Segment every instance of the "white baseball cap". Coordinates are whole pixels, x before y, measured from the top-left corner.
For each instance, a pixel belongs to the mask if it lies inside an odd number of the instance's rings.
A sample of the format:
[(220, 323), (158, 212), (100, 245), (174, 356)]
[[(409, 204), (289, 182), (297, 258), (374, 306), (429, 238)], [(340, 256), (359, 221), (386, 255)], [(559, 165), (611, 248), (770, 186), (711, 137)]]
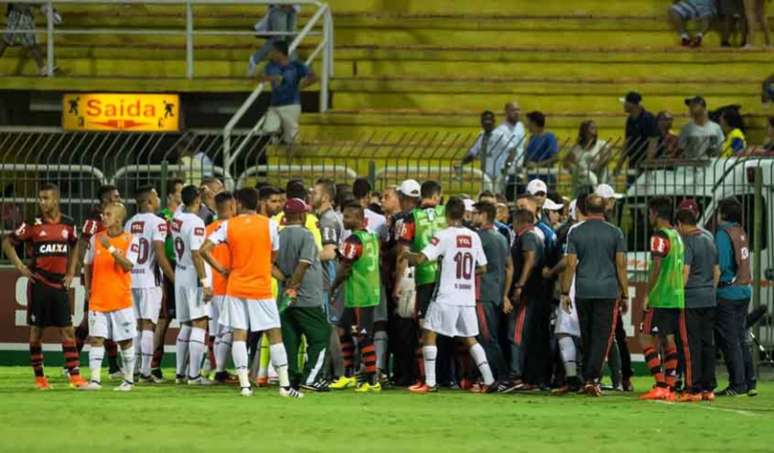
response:
[(569, 217), (573, 219), (577, 219), (576, 215), (577, 205), (577, 200), (572, 200), (569, 205)]
[(610, 185), (606, 184), (600, 184), (595, 188), (594, 194), (601, 197), (605, 199), (620, 199), (624, 197), (624, 194), (616, 193), (614, 189)]
[(475, 202), (471, 199), (467, 198), (463, 200), (466, 212), (474, 212), (475, 210)]
[(544, 203), (543, 205), (543, 209), (545, 210), (554, 211), (559, 210), (563, 208), (564, 204), (557, 203), (552, 200), (553, 199), (547, 198)]
[(407, 179), (402, 182), (399, 187), (397, 191), (405, 196), (419, 198), (421, 191), (421, 186), (416, 180), (412, 179)]
[(525, 190), (531, 195), (534, 195), (540, 192), (547, 193), (548, 189), (546, 183), (539, 179), (530, 180)]

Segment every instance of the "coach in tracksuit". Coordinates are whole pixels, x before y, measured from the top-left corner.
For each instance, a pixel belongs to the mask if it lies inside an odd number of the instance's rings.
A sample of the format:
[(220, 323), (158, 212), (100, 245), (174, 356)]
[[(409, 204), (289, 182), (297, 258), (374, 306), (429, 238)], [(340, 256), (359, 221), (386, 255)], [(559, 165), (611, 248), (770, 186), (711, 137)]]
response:
[(694, 200), (688, 199), (681, 202), (676, 217), (678, 229), (682, 237), (685, 248), (684, 266), (686, 267), (685, 308), (680, 324), (680, 343), (682, 347), (685, 374), (686, 390), (679, 400), (688, 402), (701, 400), (703, 395), (708, 400), (716, 385), (715, 374), (715, 347), (713, 334), (716, 305), (715, 288), (720, 275), (720, 271), (717, 262), (717, 251), (713, 241), (712, 234), (696, 226), (699, 215), (698, 206)]
[(588, 214), (585, 221), (573, 227), (569, 233), (567, 245), (567, 267), (562, 277), (562, 308), (568, 310), (573, 304), (569, 296), (573, 277), (575, 275), (575, 298), (581, 331), (583, 375), (586, 381), (584, 392), (591, 396), (601, 396), (600, 381), (602, 368), (613, 338), (619, 303), (623, 299), (628, 299), (628, 284), (624, 238), (622, 230), (604, 220), (605, 200), (597, 195), (588, 195), (586, 206)]

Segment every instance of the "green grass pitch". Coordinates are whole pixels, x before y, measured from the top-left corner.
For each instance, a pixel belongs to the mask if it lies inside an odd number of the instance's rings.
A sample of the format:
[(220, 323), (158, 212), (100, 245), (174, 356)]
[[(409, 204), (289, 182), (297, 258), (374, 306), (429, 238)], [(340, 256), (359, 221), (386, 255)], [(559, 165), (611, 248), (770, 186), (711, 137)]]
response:
[[(480, 395), (448, 390), (428, 395), (413, 395), (402, 389), (390, 389), (378, 394), (354, 394), (352, 390), (308, 395), (302, 400), (289, 400), (279, 397), (275, 388), (260, 389), (250, 398), (240, 397), (235, 387), (191, 387), (170, 385), (138, 385), (132, 393), (113, 393), (110, 381), (98, 392), (80, 392), (69, 389), (61, 376), (51, 379), (54, 391), (35, 391), (29, 367), (0, 367), (0, 452), (37, 451), (134, 451), (192, 451), (381, 452), (428, 451), (447, 453), (460, 451), (547, 452), (717, 451), (774, 451), (774, 382), (761, 383), (759, 397), (718, 398), (714, 403), (682, 404), (637, 401), (636, 394), (609, 393), (598, 399), (575, 395), (559, 397), (541, 394)], [(640, 377), (634, 384), (640, 391), (649, 386), (650, 380)], [(48, 367), (49, 376), (59, 371), (58, 367)]]

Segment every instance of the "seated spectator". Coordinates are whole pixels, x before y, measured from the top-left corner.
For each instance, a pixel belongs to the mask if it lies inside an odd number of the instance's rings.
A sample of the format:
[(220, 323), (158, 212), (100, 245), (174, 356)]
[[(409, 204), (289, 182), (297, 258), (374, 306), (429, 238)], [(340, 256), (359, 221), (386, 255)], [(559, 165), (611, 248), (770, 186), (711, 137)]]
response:
[(555, 175), (549, 175), (546, 171), (539, 174), (533, 171), (537, 168), (550, 168), (557, 159), (558, 151), (558, 143), (555, 135), (551, 132), (545, 132), (545, 115), (538, 111), (534, 111), (527, 114), (527, 128), (531, 134), (526, 148), (524, 165), (528, 171), (528, 181), (537, 178), (542, 179), (549, 184), (553, 185), (555, 181)]
[(581, 123), (577, 142), (566, 155), (563, 162), (565, 168), (570, 171), (573, 177), (573, 186), (576, 192), (583, 187), (595, 187), (599, 181), (599, 175), (605, 171), (611, 155), (610, 148), (606, 140), (598, 139), (598, 130), (596, 124), (593, 120), (588, 120)]
[(720, 116), (720, 125), (726, 137), (722, 146), (721, 157), (732, 157), (744, 152), (747, 147), (744, 131), (745, 127), (742, 117), (737, 109), (725, 109)]
[(691, 120), (681, 131), (678, 142), (678, 146), (682, 157), (688, 159), (697, 159), (710, 157), (719, 155), (723, 143), (725, 139), (723, 131), (719, 125), (709, 119), (706, 102), (703, 97), (697, 96), (685, 100), (685, 105), (689, 107), (689, 112)]
[(655, 157), (655, 158), (676, 159), (678, 156), (678, 136), (672, 128), (673, 126), (673, 115), (667, 111), (662, 111), (657, 114), (656, 120), (658, 129), (660, 135)]
[[(670, 21), (680, 35), (682, 46), (696, 48), (701, 46), (704, 33), (708, 30), (711, 21), (717, 14), (715, 0), (682, 0), (670, 6), (668, 12), (668, 16)], [(692, 39), (686, 28), (688, 21), (698, 21), (698, 31)]]
[[(254, 27), (260, 36), (261, 32), (296, 32), (297, 14), (301, 7), (297, 5), (270, 5), (266, 14)], [(275, 42), (284, 41), (290, 44), (292, 35), (266, 35), (267, 39), (263, 46), (252, 55), (249, 60), (248, 73), (248, 77), (255, 77), (257, 66), (271, 51)]]

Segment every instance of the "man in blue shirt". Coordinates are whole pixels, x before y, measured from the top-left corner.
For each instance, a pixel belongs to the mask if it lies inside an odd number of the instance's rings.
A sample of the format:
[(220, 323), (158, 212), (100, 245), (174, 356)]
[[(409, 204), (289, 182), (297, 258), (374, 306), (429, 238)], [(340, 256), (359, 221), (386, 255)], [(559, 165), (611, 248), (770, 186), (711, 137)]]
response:
[[(555, 185), (556, 178), (553, 174), (549, 174), (548, 170), (556, 160), (558, 155), (558, 145), (556, 137), (552, 132), (545, 132), (545, 115), (538, 111), (534, 111), (527, 114), (527, 128), (530, 132), (530, 136), (525, 153), (524, 164), (528, 171), (528, 180), (539, 178), (551, 185)], [(542, 167), (542, 170), (537, 171), (535, 170)]]
[(716, 394), (724, 396), (734, 396), (754, 390), (754, 372), (747, 376), (745, 365), (746, 355), (750, 356), (749, 349), (745, 355), (746, 319), (752, 294), (749, 247), (746, 234), (741, 226), (742, 208), (740, 203), (732, 198), (720, 201), (718, 225), (715, 237), (720, 275), (717, 293), (717, 306), (715, 327), (719, 347), (723, 353), (729, 376), (729, 386)]
[(274, 42), (270, 57), (271, 61), (266, 65), (264, 76), (260, 80), (265, 83), (271, 83), (271, 105), (266, 114), (266, 118), (262, 128), (264, 132), (273, 134), (282, 129), (282, 141), (287, 144), (292, 143), (298, 132), (298, 122), (301, 111), (300, 96), (300, 90), (316, 82), (318, 80), (309, 67), (298, 61), (291, 61), (288, 55), (288, 44), (284, 41)]

